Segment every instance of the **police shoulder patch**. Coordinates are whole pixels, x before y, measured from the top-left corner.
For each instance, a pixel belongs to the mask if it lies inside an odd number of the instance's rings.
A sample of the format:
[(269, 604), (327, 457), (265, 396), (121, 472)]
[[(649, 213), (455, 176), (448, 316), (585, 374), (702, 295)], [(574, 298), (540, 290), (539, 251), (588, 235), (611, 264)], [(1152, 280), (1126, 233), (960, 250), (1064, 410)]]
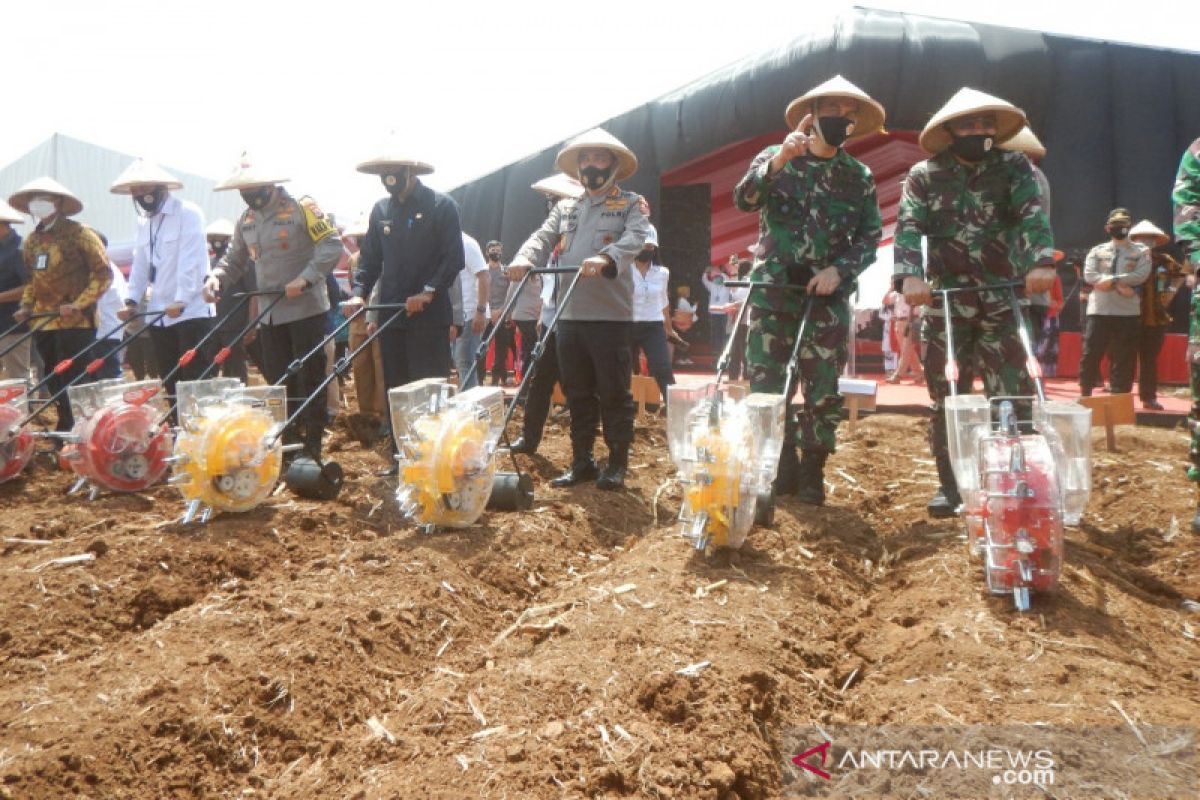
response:
[(304, 215), (306, 227), (310, 238), (314, 243), (322, 241), (336, 234), (336, 230), (322, 211), (311, 197), (306, 196), (300, 198), (299, 202)]

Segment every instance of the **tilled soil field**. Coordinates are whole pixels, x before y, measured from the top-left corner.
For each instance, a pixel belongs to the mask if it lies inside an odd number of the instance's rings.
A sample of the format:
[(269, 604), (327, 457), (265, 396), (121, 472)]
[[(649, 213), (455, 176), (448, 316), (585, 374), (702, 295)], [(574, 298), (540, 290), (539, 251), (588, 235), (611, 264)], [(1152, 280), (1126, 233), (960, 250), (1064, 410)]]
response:
[[(1120, 453), (1108, 454), (1097, 436), (1094, 495), (1082, 528), (1070, 530), (1061, 590), (1020, 616), (1006, 597), (989, 597), (955, 522), (927, 520), (923, 506), (936, 485), (921, 418), (878, 415), (860, 423), (828, 466), (829, 505), (821, 510), (781, 501), (773, 529), (755, 529), (740, 552), (701, 555), (679, 538), (674, 521), (679, 505), (660, 420), (640, 422), (628, 491), (607, 494), (591, 486), (555, 491), (546, 483), (569, 458), (565, 431), (554, 421), (534, 466), (538, 497), (532, 512), (487, 515), (471, 530), (422, 535), (399, 520), (388, 481), (373, 476), (383, 459), (336, 428), (331, 449), (349, 476), (339, 500), (317, 504), (280, 492), (254, 512), (181, 528), (179, 494), (166, 485), (143, 495), (67, 498), (70, 478), (40, 458), (23, 479), (0, 486), (0, 673), (0, 798), (328, 798), (555, 797), (768, 798), (803, 789), (809, 775), (788, 763), (803, 747), (797, 733), (840, 724), (1194, 725), (1200, 717), (1200, 619), (1183, 601), (1200, 599), (1200, 539), (1189, 531), (1195, 496), (1182, 474), (1187, 441), (1181, 431), (1120, 428)], [(59, 565), (54, 558), (93, 553), (91, 562)]]

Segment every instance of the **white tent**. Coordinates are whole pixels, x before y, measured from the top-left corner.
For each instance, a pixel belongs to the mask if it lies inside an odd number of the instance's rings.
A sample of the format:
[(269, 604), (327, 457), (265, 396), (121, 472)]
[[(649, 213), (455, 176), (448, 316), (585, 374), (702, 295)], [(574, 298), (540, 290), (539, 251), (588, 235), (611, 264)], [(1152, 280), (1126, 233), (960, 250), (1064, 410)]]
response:
[[(129, 195), (113, 195), (108, 188), (135, 157), (61, 134), (56, 134), (0, 170), (0, 197), (6, 198), (27, 182), (42, 176), (51, 177), (71, 190), (84, 203), (84, 211), (75, 218), (103, 233), (109, 239), (111, 251), (128, 250), (134, 238), (137, 225), (137, 211)], [(213, 193), (216, 181), (174, 169), (164, 163), (163, 167), (182, 181), (185, 187), (174, 194), (199, 205), (208, 221), (221, 217), (236, 220), (245, 207), (236, 192)]]

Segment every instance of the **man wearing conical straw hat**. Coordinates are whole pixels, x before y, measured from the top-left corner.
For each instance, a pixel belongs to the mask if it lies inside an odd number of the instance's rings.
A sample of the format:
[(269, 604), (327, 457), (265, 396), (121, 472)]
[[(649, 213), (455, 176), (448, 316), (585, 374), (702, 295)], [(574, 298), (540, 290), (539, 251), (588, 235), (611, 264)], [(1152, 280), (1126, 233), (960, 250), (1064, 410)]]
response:
[[(282, 292), (283, 299), (273, 306), (257, 328), (264, 376), (269, 383), (285, 383), (290, 416), (325, 377), (326, 360), (318, 345), (324, 337), (330, 300), (325, 278), (335, 268), (344, 251), (336, 228), (311, 197), (293, 198), (283, 186), (289, 179), (263, 167), (244, 152), (230, 175), (214, 187), (214, 191), (238, 191), (247, 208), (235, 224), (232, 241), (225, 256), (210, 273), (205, 288), (210, 299), (233, 292), (247, 271), (253, 269), (257, 290)], [(296, 425), (288, 426), (283, 435), (284, 444), (300, 444), (314, 461), (321, 458), (322, 438), (327, 421), (326, 408), (319, 403), (311, 403)], [(317, 353), (303, 362), (294, 373), (288, 366), (315, 349)]]
[[(608, 132), (598, 127), (573, 139), (556, 155), (557, 170), (578, 179), (585, 189), (584, 197), (559, 200), (542, 226), (528, 238), (508, 268), (509, 279), (519, 280), (529, 267), (544, 267), (557, 249), (563, 267), (580, 267), (578, 287), (562, 311), (557, 332), (557, 349), (562, 385), (571, 413), (572, 466), (551, 484), (563, 488), (595, 479), (601, 489), (616, 490), (623, 487), (632, 440), (635, 409), (630, 390), (633, 305), (632, 265), (650, 229), (639, 195), (619, 188), (618, 182), (633, 175), (639, 162), (632, 151)], [(602, 422), (610, 459), (601, 473), (592, 456), (597, 424)]]
[[(107, 253), (102, 243), (92, 230), (70, 218), (82, 212), (84, 205), (70, 190), (48, 176), (30, 182), (9, 197), (8, 202), (17, 211), (29, 214), (38, 221), (36, 228), (23, 240), (22, 253), (29, 280), (25, 287), (14, 321), (26, 320), (31, 314), (54, 313), (59, 314), (42, 325), (34, 336), (34, 345), (47, 369), (77, 354), (95, 340), (95, 305), (112, 283), (112, 274)], [(73, 381), (87, 384), (84, 359), (76, 359), (70, 368), (61, 373), (52, 372), (47, 377), (47, 388), (52, 396)], [(56, 430), (63, 432), (71, 430), (74, 420), (67, 392), (63, 392), (56, 403), (58, 418)]]
[[(1185, 270), (1194, 276), (1200, 268), (1200, 139), (1196, 139), (1182, 157), (1172, 195), (1174, 210), (1174, 233), (1185, 254), (1186, 260)], [(1190, 373), (1190, 385), (1193, 401), (1190, 417), (1192, 431), (1188, 477), (1197, 484), (1197, 509), (1192, 524), (1193, 533), (1200, 533), (1200, 290), (1195, 290), (1192, 296), (1187, 354)]]
[[(163, 312), (164, 316), (153, 322), (148, 331), (159, 375), (166, 375), (174, 369), (185, 352), (195, 347), (212, 328), (214, 309), (203, 297), (203, 284), (209, 269), (204, 216), (200, 207), (170, 194), (183, 186), (179, 180), (156, 164), (137, 158), (112, 184), (110, 192), (131, 196), (139, 217), (125, 308), (118, 317), (128, 320), (137, 310), (148, 289), (153, 291), (145, 309), (151, 313)], [(202, 357), (183, 365), (165, 388), (173, 396), (178, 380), (195, 380), (206, 367)]]
[(746, 300), (750, 305), (745, 359), (752, 392), (784, 392), (786, 370), (806, 302), (811, 303), (810, 317), (799, 354), (799, 371), (805, 406), (796, 415), (790, 407), (775, 486), (776, 494), (795, 494), (803, 503), (824, 504), (823, 465), (836, 446), (836, 431), (842, 407), (837, 380), (847, 360), (851, 294), (855, 291), (857, 278), (875, 259), (882, 226), (874, 179), (869, 169), (842, 148), (843, 142), (872, 135), (883, 128), (885, 113), (881, 104), (839, 75), (792, 101), (784, 114), (791, 132), (780, 145), (772, 145), (759, 154), (733, 192), (735, 203), (742, 211), (760, 211), (760, 233), (750, 280), (806, 286), (806, 294), (772, 289), (753, 289)]
[[(1023, 279), (1027, 292), (1049, 291), (1055, 279), (1053, 237), (1035, 176), (1026, 155), (996, 147), (1014, 136), (1027, 124), (1024, 112), (1009, 102), (965, 87), (931, 118), (919, 137), (920, 144), (932, 157), (913, 166), (904, 182), (895, 237), (895, 275), (909, 304), (930, 305), (933, 289), (977, 287)], [(958, 392), (968, 392), (974, 375), (981, 375), (988, 395), (1031, 395), (1033, 391), (1007, 289), (951, 294), (956, 356), (961, 367)], [(945, 310), (939, 305), (927, 310), (923, 339), (927, 344), (924, 366), (935, 411), (930, 422), (930, 445), (937, 464), (940, 487), (927, 507), (931, 516), (952, 517), (961, 501), (948, 455), (943, 399), (950, 393), (945, 374)], [(927, 239), (928, 262), (922, 258), (922, 236)]]
[(1129, 239), (1148, 248), (1151, 262), (1150, 276), (1141, 286), (1140, 307), (1140, 327), (1136, 354), (1139, 397), (1144, 409), (1162, 411), (1165, 407), (1157, 401), (1157, 361), (1164, 342), (1167, 327), (1173, 320), (1169, 310), (1176, 294), (1185, 281), (1184, 268), (1163, 248), (1171, 242), (1170, 237), (1150, 220), (1144, 218), (1130, 229)]

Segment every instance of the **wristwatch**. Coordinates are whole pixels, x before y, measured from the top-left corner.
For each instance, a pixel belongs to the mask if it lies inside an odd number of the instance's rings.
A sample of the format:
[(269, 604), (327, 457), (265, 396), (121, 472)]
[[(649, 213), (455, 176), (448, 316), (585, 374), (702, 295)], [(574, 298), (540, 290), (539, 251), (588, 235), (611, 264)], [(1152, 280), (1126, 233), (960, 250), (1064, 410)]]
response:
[(484, 306), (477, 306), (475, 309), (476, 313), (486, 313), (488, 307)]
[(431, 295), (435, 295), (436, 291), (435, 287), (426, 284), (423, 288), (424, 293), (427, 293)]

